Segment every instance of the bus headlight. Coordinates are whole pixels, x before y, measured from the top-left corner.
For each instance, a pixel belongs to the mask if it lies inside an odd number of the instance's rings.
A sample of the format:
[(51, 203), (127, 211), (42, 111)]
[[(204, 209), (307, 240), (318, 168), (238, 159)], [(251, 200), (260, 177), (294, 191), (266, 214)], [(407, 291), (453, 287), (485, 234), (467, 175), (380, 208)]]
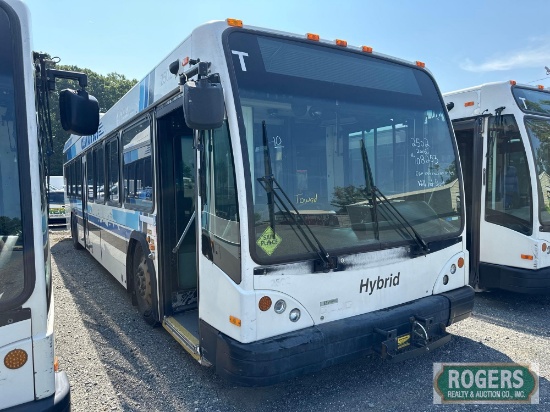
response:
[(289, 319), (293, 322), (297, 322), (300, 318), (301, 314), (299, 309), (295, 308), (291, 310), (289, 314)]
[(282, 314), (286, 309), (286, 303), (283, 299), (279, 299), (275, 304), (274, 307), (274, 311), (278, 314)]
[(454, 264), (452, 264), (450, 268), (450, 273), (453, 274), (456, 272), (456, 265)]

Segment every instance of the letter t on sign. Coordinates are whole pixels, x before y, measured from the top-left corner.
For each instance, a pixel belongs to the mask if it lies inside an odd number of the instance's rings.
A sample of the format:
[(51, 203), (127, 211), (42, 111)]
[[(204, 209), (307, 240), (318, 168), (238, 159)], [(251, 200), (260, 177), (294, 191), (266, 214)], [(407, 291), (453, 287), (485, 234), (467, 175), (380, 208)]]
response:
[(244, 59), (245, 55), (247, 58), (249, 53), (232, 50), (232, 54), (237, 55), (239, 56), (239, 60), (241, 67), (242, 71), (247, 71), (246, 66)]

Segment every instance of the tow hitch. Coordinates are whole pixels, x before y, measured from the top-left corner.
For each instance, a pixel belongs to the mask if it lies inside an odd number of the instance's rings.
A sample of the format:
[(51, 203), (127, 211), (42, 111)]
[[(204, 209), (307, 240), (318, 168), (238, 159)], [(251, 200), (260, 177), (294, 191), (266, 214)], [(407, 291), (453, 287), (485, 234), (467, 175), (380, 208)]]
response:
[(446, 332), (446, 326), (442, 323), (434, 323), (433, 318), (425, 318), (414, 316), (410, 318), (410, 324), (409, 331), (403, 334), (398, 335), (397, 329), (386, 330), (375, 328), (375, 338), (380, 338), (380, 345), (374, 345), (374, 350), (381, 358), (396, 362), (406, 360), (417, 356), (439, 347), (450, 341), (451, 335)]

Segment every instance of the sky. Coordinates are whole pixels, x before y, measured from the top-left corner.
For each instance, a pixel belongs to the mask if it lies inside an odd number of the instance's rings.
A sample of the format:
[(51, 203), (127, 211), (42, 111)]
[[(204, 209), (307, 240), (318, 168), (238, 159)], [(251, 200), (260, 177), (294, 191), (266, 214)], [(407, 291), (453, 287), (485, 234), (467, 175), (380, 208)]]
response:
[(61, 63), (75, 65), (103, 74), (114, 72), (139, 81), (164, 58), (197, 26), (208, 21), (238, 18), (245, 24), (301, 34), (310, 32), (319, 34), (323, 40), (346, 39), (350, 45), (373, 47), (374, 51), (411, 61), (422, 60), (434, 76), (443, 93), (489, 82), (512, 80), (525, 84), (550, 86), (550, 54), (550, 0), (376, 0), (255, 0), (197, 0), (25, 0), (31, 11), (34, 50), (46, 52), (61, 58)]

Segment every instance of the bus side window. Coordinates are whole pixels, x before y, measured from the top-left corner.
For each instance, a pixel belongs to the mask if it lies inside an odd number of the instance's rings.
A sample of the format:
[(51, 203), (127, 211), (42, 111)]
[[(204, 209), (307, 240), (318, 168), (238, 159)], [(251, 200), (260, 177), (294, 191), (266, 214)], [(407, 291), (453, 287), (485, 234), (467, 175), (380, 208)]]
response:
[(94, 189), (96, 196), (96, 201), (100, 203), (104, 203), (104, 187), (105, 183), (104, 174), (104, 149), (101, 144), (97, 149), (94, 150), (94, 158), (96, 163), (94, 170)]
[(106, 144), (107, 175), (107, 181), (106, 200), (112, 203), (119, 203), (119, 160), (118, 139), (116, 138)]

